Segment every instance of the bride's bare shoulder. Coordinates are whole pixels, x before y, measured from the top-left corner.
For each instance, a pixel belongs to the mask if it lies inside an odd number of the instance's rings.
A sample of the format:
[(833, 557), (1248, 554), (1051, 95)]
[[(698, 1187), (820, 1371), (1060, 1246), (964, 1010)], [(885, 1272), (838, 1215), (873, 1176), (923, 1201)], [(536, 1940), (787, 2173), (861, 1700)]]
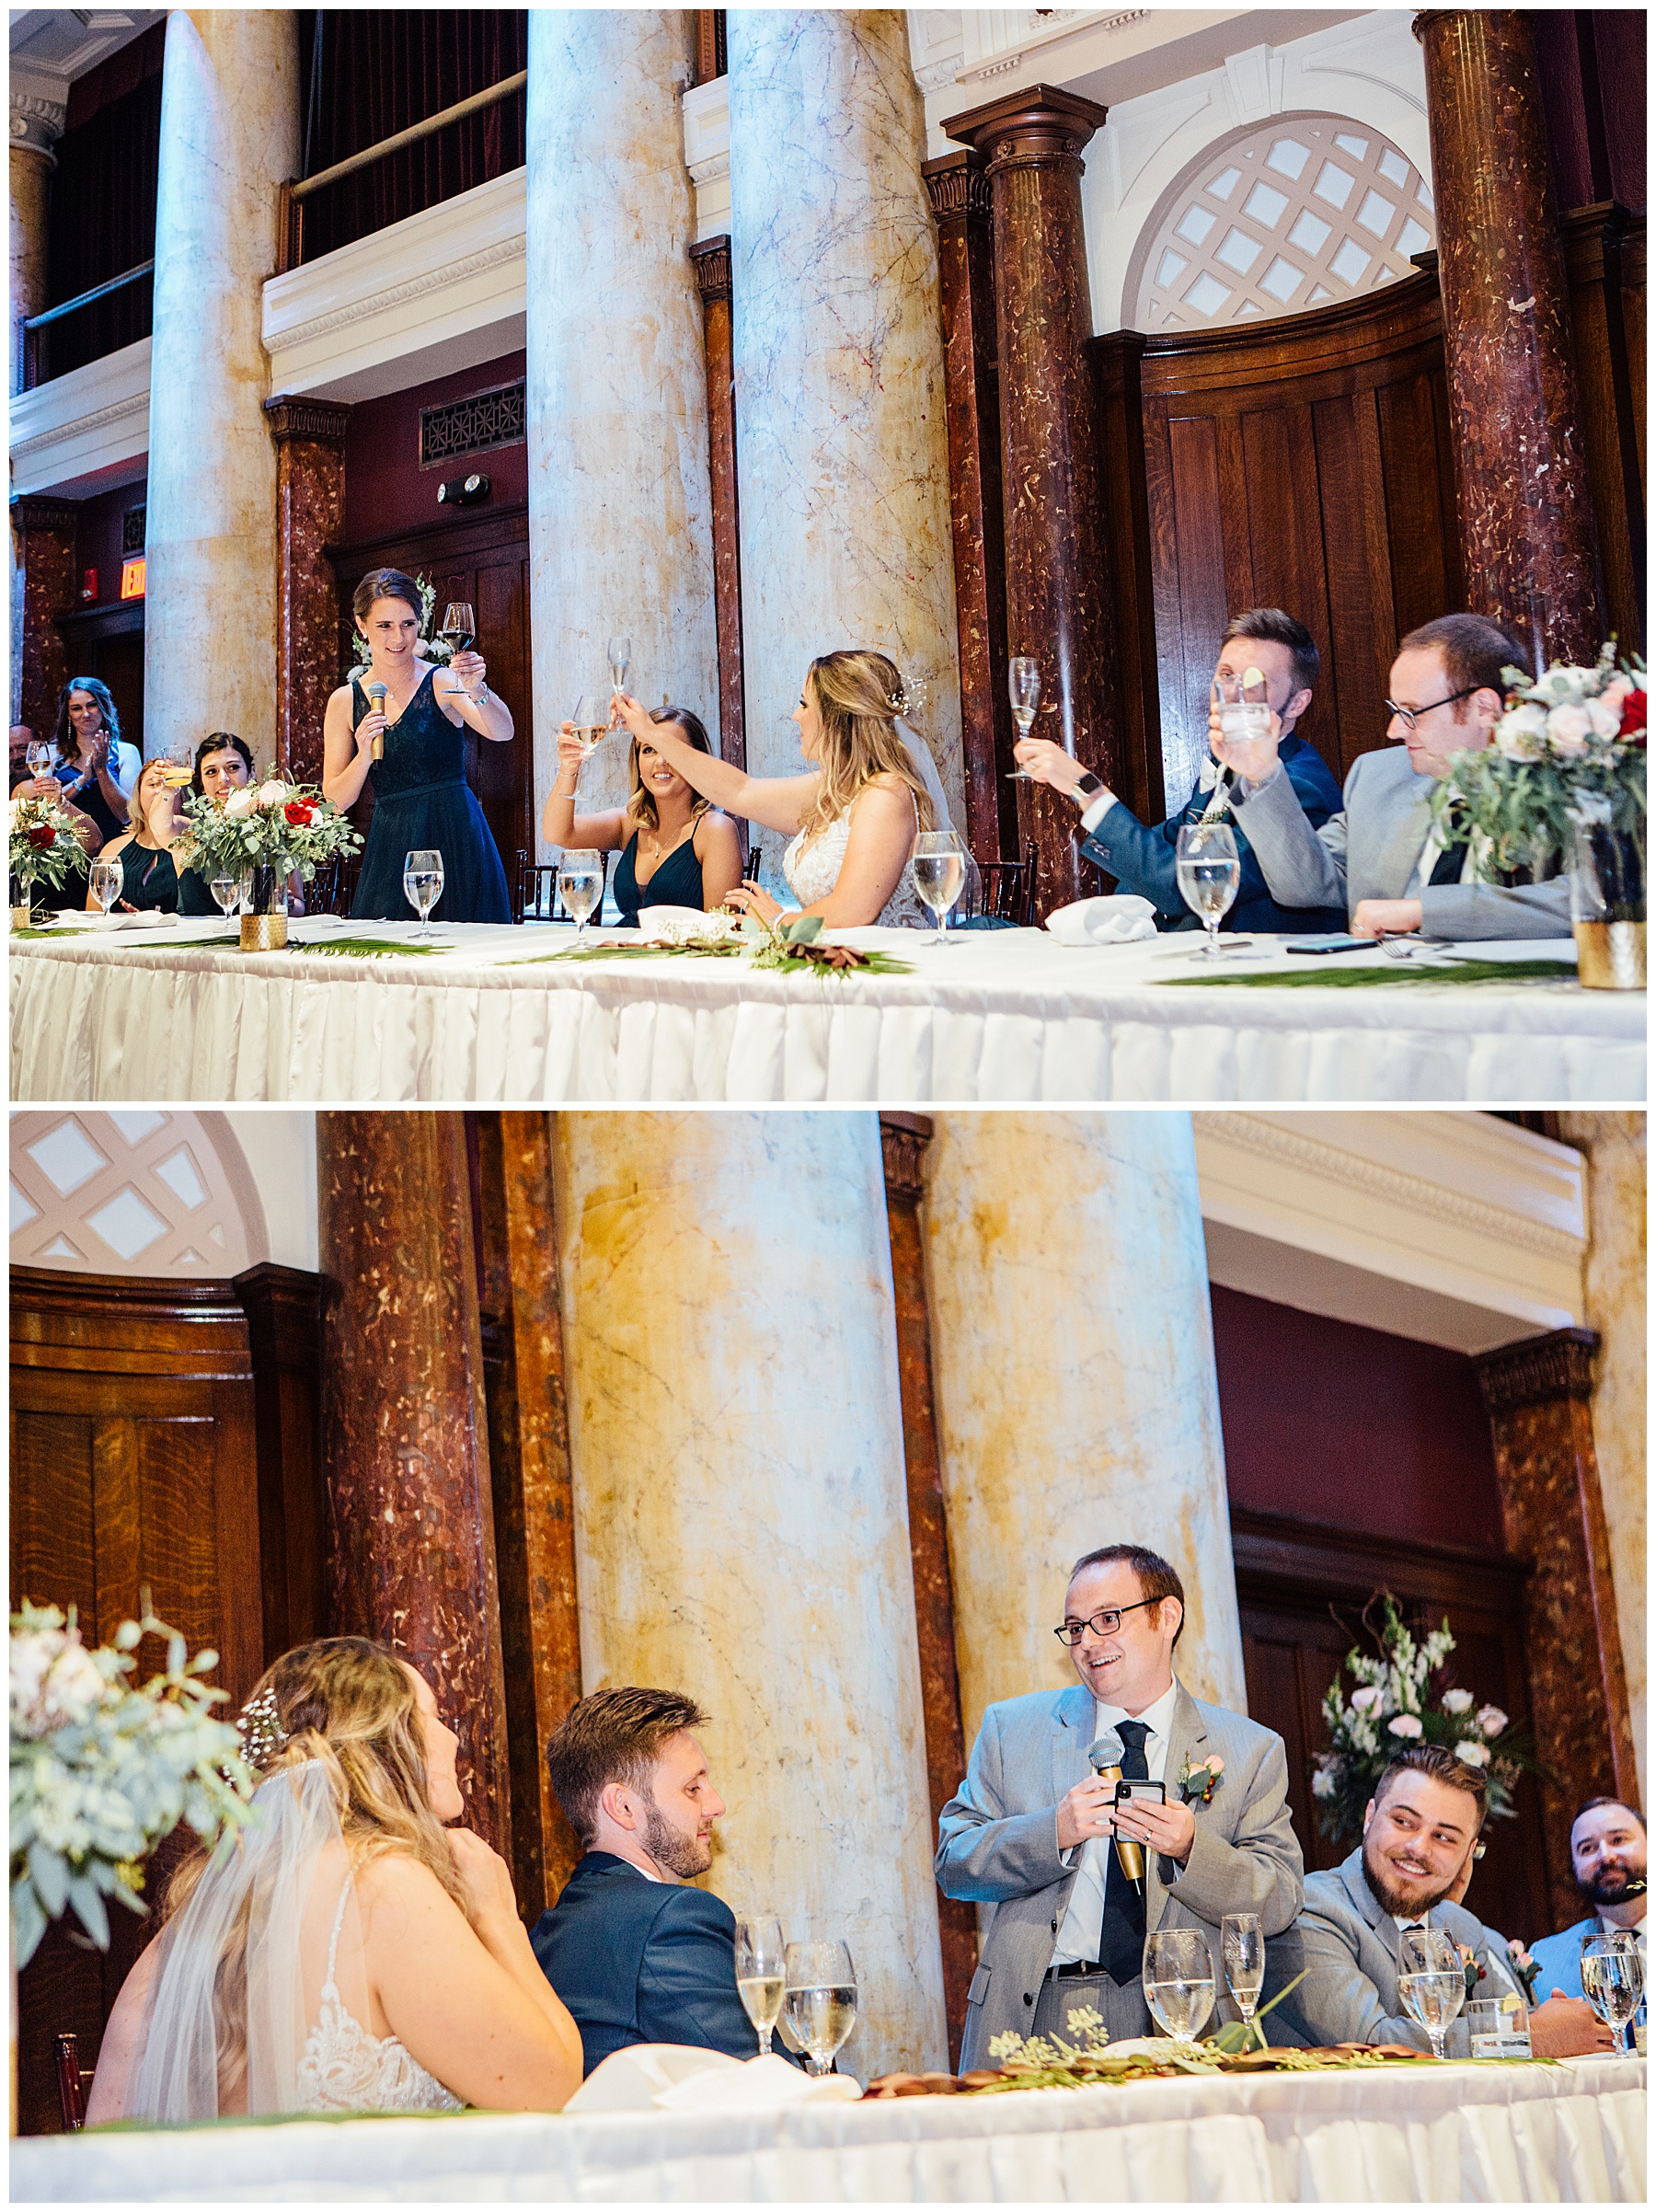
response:
[(435, 1906), (453, 1904), (437, 1875), (408, 1849), (395, 1847), (372, 1853), (356, 1869), (354, 1878), (359, 1907), (365, 1915), (373, 1913), (390, 1921), (429, 1911)]

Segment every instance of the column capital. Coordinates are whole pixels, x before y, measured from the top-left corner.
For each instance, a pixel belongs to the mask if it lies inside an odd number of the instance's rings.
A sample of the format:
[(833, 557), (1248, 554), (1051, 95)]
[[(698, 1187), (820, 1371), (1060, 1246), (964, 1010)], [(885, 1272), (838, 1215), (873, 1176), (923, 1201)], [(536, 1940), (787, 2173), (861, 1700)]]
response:
[(1475, 1363), (1487, 1410), (1493, 1417), (1528, 1405), (1591, 1398), (1593, 1356), (1599, 1345), (1598, 1333), (1587, 1328), (1570, 1328), (1527, 1339), (1477, 1357)]
[(9, 502), (14, 527), (26, 534), (47, 530), (72, 529), (77, 524), (79, 510), (78, 503), (47, 496), (13, 494)]
[(704, 305), (721, 300), (728, 301), (732, 297), (730, 237), (728, 233), (695, 242), (687, 250), (695, 266), (699, 291)]
[(1040, 166), (1078, 160), (1083, 148), (1107, 120), (1108, 108), (1078, 95), (1041, 84), (1017, 91), (943, 122), (944, 135), (985, 156), (989, 175), (1005, 167)]
[(301, 397), (279, 396), (262, 403), (271, 438), (280, 445), (295, 439), (340, 446), (344, 445), (351, 409), (348, 405)]
[(888, 1199), (916, 1205), (925, 1195), (924, 1165), (926, 1152), (933, 1134), (934, 1124), (930, 1116), (903, 1112), (881, 1112), (880, 1119), (884, 1182)]
[(993, 202), (983, 156), (973, 149), (969, 148), (922, 163), (922, 173), (934, 217), (940, 223), (949, 220), (990, 219)]
[(41, 91), (15, 84), (9, 87), (9, 135), (12, 150), (36, 154), (55, 167), (53, 147), (65, 128), (66, 106)]

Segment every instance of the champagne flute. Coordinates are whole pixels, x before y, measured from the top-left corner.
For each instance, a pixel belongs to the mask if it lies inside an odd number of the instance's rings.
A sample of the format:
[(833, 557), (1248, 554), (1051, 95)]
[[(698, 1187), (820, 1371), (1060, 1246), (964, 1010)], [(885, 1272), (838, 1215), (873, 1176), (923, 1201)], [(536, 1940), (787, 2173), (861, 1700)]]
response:
[(444, 879), (442, 851), (432, 848), (409, 850), (406, 855), (403, 880), (406, 898), (419, 912), (420, 923), (416, 935), (421, 937), (430, 935), (428, 915), (441, 896)]
[[(473, 651), (477, 642), (477, 630), (473, 607), (468, 602), (447, 603), (440, 634), (450, 646), (453, 654)], [(476, 696), (463, 685), (460, 688), (465, 697), (476, 704)]]
[(1226, 1986), (1252, 2037), (1259, 2033), (1252, 2027), (1265, 1974), (1265, 1948), (1260, 1918), (1254, 1913), (1225, 1914), (1221, 1927), (1222, 1953)]
[(604, 857), (601, 850), (591, 848), (569, 848), (563, 852), (558, 865), (558, 890), (565, 910), (575, 919), (577, 945), (585, 937), (591, 915), (601, 905), (604, 885)]
[(606, 649), (613, 686), (612, 700), (612, 721), (614, 715), (614, 697), (620, 693), (631, 658), (630, 639), (623, 634), (608, 639)]
[(1465, 1967), (1452, 1940), (1441, 1931), (1421, 1928), (1403, 1930), (1399, 1937), (1398, 1994), (1408, 2012), (1428, 2034), (1434, 2058), (1444, 2058), (1446, 2035), (1466, 2000)]
[(1583, 1945), (1581, 1961), (1582, 1989), (1595, 2011), (1615, 2034), (1617, 2050), (1627, 2055), (1629, 2049), (1625, 2031), (1636, 2013), (1644, 1992), (1643, 1971), (1635, 1930), (1627, 1930), (1594, 1936)]
[(90, 872), (90, 888), (103, 914), (107, 916), (120, 897), (123, 882), (123, 870), (121, 861), (99, 858), (94, 859)]
[(932, 941), (940, 947), (947, 943), (948, 912), (960, 895), (965, 881), (964, 851), (956, 832), (934, 830), (919, 833), (912, 866), (918, 895), (937, 918), (937, 934)]
[(1146, 2002), (1160, 2027), (1183, 2047), (1193, 2047), (1200, 2031), (1213, 2008), (1215, 1980), (1212, 1957), (1204, 1936), (1196, 1929), (1176, 1928), (1153, 1931), (1144, 1938), (1142, 1983)]
[(772, 2034), (783, 2008), (785, 1990), (786, 1948), (781, 1922), (774, 1917), (759, 1916), (737, 1920), (735, 1931), (735, 1962), (739, 1997), (759, 2037), (759, 2056), (772, 2056)]
[(583, 761), (592, 755), (610, 726), (610, 715), (614, 707), (607, 712), (598, 695), (582, 694), (577, 701), (570, 720), (581, 746)]
[(857, 1992), (854, 1964), (847, 1945), (839, 1941), (789, 1943), (786, 1949), (785, 1999), (786, 2018), (807, 2054), (807, 2070), (813, 2076), (826, 2075), (834, 2056), (853, 2030), (857, 2015)]
[[(1041, 683), (1038, 664), (1033, 657), (1020, 655), (1011, 658), (1008, 666), (1008, 694), (1019, 741), (1028, 737), (1041, 697)], [(1027, 768), (1019, 766), (1009, 772), (1007, 779), (1037, 780)]]
[(1202, 923), (1206, 935), (1205, 951), (1210, 956), (1218, 956), (1218, 929), (1223, 917), (1236, 900), (1240, 881), (1240, 861), (1234, 833), (1226, 823), (1203, 821), (1182, 825), (1178, 832), (1176, 870), (1180, 895)]

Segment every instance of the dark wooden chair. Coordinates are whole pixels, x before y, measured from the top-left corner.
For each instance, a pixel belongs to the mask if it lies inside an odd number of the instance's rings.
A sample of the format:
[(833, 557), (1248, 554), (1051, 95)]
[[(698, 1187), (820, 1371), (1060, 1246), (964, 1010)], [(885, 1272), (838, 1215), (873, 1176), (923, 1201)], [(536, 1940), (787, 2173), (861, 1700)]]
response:
[(1027, 848), (1022, 860), (997, 860), (979, 864), (983, 883), (982, 912), (1022, 927), (1033, 927), (1036, 916), (1036, 868), (1033, 848)]
[(305, 888), (306, 913), (348, 917), (355, 896), (361, 868), (361, 855), (339, 857), (319, 866), (312, 881)]
[(64, 2132), (78, 2132), (84, 2128), (86, 2094), (93, 2078), (90, 2071), (83, 2072), (79, 2064), (76, 2033), (64, 2032), (52, 2034), (52, 2048)]
[[(550, 922), (569, 919), (558, 893), (558, 863), (541, 864), (534, 862), (528, 851), (518, 850), (513, 892), (512, 919), (517, 925), (531, 921)], [(604, 853), (605, 896), (608, 893), (611, 854)], [(603, 899), (592, 918), (595, 924), (602, 918)]]

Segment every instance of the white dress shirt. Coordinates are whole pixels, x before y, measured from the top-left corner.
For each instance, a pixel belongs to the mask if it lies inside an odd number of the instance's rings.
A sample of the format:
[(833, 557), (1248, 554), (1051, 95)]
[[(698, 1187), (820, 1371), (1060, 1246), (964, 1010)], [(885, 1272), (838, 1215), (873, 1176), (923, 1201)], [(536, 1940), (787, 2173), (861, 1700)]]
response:
[[(1112, 1847), (1112, 1838), (1089, 1838), (1078, 1849), (1078, 1870), (1052, 1953), (1052, 1965), (1095, 1961), (1098, 1958), (1104, 1909), (1107, 1853)], [(1155, 1704), (1136, 1714), (1096, 1699), (1094, 1740), (1131, 1719), (1147, 1725), (1144, 1748), (1148, 1779), (1165, 1781), (1170, 1726), (1179, 1691), (1176, 1678)], [(1076, 1863), (1075, 1849), (1059, 1855), (1064, 1865)]]

